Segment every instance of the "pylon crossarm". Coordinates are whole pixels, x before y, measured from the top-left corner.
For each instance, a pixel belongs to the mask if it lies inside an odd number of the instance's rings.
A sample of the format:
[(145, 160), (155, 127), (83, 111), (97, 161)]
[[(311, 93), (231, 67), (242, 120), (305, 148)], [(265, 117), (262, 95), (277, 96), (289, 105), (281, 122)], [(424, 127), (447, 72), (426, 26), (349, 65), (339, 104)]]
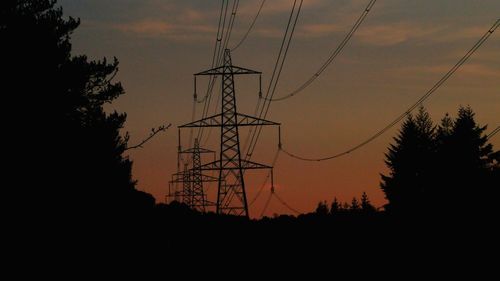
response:
[(220, 127), (221, 125), (221, 118), (222, 114), (218, 114), (213, 116), (204, 118), (203, 119), (192, 122), (179, 126), (177, 127), (180, 128), (186, 128), (205, 127)]
[[(236, 66), (227, 67), (223, 66), (211, 69), (194, 74), (195, 76), (210, 75), (219, 75), (230, 74), (234, 75), (251, 74), (261, 74), (261, 72), (249, 69)], [(229, 69), (231, 71), (226, 71)]]
[(262, 164), (250, 161), (242, 159), (241, 158), (241, 163), (242, 169), (272, 169), (272, 167), (267, 165)]
[(201, 170), (219, 170), (220, 162), (221, 161), (214, 161), (209, 163), (208, 163), (201, 166)]
[(214, 177), (206, 175), (202, 175), (202, 182), (217, 182), (219, 180), (218, 177)]
[(197, 153), (215, 153), (215, 151), (207, 149), (202, 148), (198, 148), (199, 152), (198, 150), (197, 152), (195, 148), (191, 148), (184, 150), (178, 153), (188, 154)]
[[(254, 162), (242, 159), (241, 160), (241, 169), (271, 169), (272, 167), (270, 166)], [(220, 170), (221, 168), (220, 165), (220, 161), (215, 161), (208, 163), (201, 166), (201, 170)], [(222, 169), (227, 170), (236, 170), (240, 169), (240, 167), (231, 165), (233, 166), (226, 166), (222, 168)]]
[[(238, 126), (261, 126), (274, 125), (278, 126), (282, 124), (275, 122), (255, 117), (240, 113), (237, 113), (238, 122)], [(205, 118), (192, 122), (179, 126), (179, 128), (184, 128), (207, 127), (222, 127), (221, 118), (222, 114), (219, 114)], [(191, 153), (191, 151), (187, 150), (186, 153)], [(210, 150), (205, 152), (211, 152)], [(203, 149), (201, 152), (203, 153)]]
[[(219, 178), (206, 175), (202, 175), (201, 177), (201, 181), (204, 182), (217, 182)], [(182, 183), (186, 181), (183, 177), (181, 176), (183, 175), (176, 175), (178, 176), (168, 182), (171, 183)], [(195, 182), (198, 180), (194, 179), (190, 179), (186, 182)]]
[(238, 119), (238, 126), (254, 126), (273, 125), (280, 125), (282, 124), (255, 117), (251, 116), (245, 114), (237, 113)]

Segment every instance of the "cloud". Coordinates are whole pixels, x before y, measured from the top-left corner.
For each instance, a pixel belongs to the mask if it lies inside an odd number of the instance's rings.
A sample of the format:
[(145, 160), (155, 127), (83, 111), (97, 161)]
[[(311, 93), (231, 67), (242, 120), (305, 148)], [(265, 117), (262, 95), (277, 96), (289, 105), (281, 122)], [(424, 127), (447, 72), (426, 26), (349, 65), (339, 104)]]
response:
[[(470, 76), (493, 77), (498, 77), (500, 80), (500, 69), (491, 67), (484, 64), (476, 63), (465, 63), (456, 74), (460, 73), (464, 75)], [(403, 67), (396, 70), (399, 74), (408, 75), (418, 75), (423, 73), (440, 74), (444, 74), (448, 72), (451, 68), (451, 64), (440, 64), (436, 65), (426, 66), (421, 66)]]
[(266, 38), (282, 38), (284, 33), (284, 31), (282, 28), (274, 27), (266, 27), (264, 28), (260, 28), (256, 29), (254, 33), (258, 36)]
[[(463, 74), (469, 76), (495, 77), (500, 78), (500, 69), (487, 66), (483, 64), (470, 63), (464, 65), (459, 71)], [(424, 71), (427, 71), (433, 73), (445, 73), (450, 69), (450, 65), (439, 65), (421, 69)]]
[(444, 34), (442, 34), (434, 39), (435, 41), (442, 42), (453, 41), (465, 39), (472, 39), (476, 38), (478, 39), (483, 35), (484, 35), (487, 30), (487, 26), (476, 26), (461, 28), (462, 29), (452, 26), (449, 28), (447, 28), (447, 32)]
[(393, 23), (387, 22), (389, 23), (361, 27), (356, 36), (361, 42), (372, 45), (379, 46), (390, 46), (411, 41), (416, 41), (430, 43), (438, 43), (453, 42), (461, 40), (479, 38), (487, 31), (487, 27), (483, 26), (476, 26), (460, 28), (455, 25), (440, 25), (440, 26), (428, 24), (414, 23), (407, 22)]
[(398, 23), (394, 24), (388, 23), (386, 24), (382, 24), (362, 27), (357, 33), (357, 38), (364, 43), (377, 46), (389, 46), (398, 44), (417, 39), (423, 39), (436, 34), (443, 30), (444, 28), (427, 25), (422, 25), (406, 23)]
[(111, 24), (111, 28), (121, 32), (148, 38), (166, 38), (174, 40), (191, 40), (196, 41), (211, 36), (216, 33), (217, 29), (213, 26), (209, 26), (200, 24), (173, 24), (169, 22), (155, 19), (146, 19), (127, 23)]
[(346, 29), (341, 26), (336, 24), (306, 24), (304, 25), (299, 27), (299, 29), (297, 35), (303, 37), (316, 37), (325, 36), (334, 33), (340, 32), (344, 32), (345, 30)]
[[(289, 13), (293, 6), (294, 1), (288, 0), (269, 0), (265, 2), (262, 12), (262, 14), (270, 14)], [(260, 6), (261, 0), (254, 0), (252, 1), (246, 1), (240, 4), (238, 10), (238, 14), (248, 16), (254, 16)], [(316, 7), (323, 3), (328, 2), (324, 0), (304, 0), (302, 4), (302, 9), (304, 10)], [(296, 9), (301, 1), (297, 0)]]
[[(471, 58), (471, 60), (473, 60), (477, 62), (486, 63), (495, 63), (499, 65), (500, 65), (500, 58), (498, 54), (498, 50), (493, 48), (488, 48), (488, 45), (486, 44), (477, 51)], [(462, 57), (463, 57), (465, 52), (465, 48), (459, 48), (451, 51), (446, 54), (445, 58), (451, 60), (457, 60)]]
[(171, 33), (175, 28), (175, 26), (165, 22), (157, 20), (144, 20), (142, 21), (135, 22), (120, 24), (114, 24), (114, 28), (123, 32), (140, 34), (148, 36), (165, 35), (163, 34)]

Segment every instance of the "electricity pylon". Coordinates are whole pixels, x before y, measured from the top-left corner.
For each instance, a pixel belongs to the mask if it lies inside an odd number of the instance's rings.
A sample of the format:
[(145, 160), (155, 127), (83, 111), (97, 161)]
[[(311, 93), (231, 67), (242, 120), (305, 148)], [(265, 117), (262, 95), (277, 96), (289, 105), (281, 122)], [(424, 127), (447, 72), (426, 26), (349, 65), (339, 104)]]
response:
[(188, 164), (184, 164), (184, 172), (174, 174), (170, 184), (177, 184), (182, 183), (182, 191), (177, 190), (173, 192), (174, 199), (179, 201), (179, 197), (181, 197), (180, 201), (192, 208), (202, 212), (206, 212), (208, 207), (214, 204), (207, 200), (207, 197), (205, 192), (203, 182), (214, 182), (219, 180), (217, 178), (202, 174), (201, 165), (201, 155), (207, 153), (215, 153), (214, 151), (206, 149), (200, 147), (197, 137), (194, 142), (194, 147), (180, 152), (180, 154), (192, 154), (192, 168), (188, 170)]
[(232, 65), (230, 50), (226, 49), (224, 52), (224, 64), (219, 67), (208, 70), (195, 74), (195, 77), (203, 75), (213, 76), (218, 75), (222, 76), (222, 99), (221, 113), (210, 117), (207, 117), (178, 127), (181, 128), (210, 127), (220, 127), (221, 131), (220, 155), (218, 160), (202, 165), (200, 170), (215, 170), (219, 171), (217, 198), (216, 205), (216, 212), (219, 214), (228, 214), (249, 217), (248, 206), (245, 189), (244, 170), (251, 169), (271, 169), (273, 167), (245, 160), (241, 157), (239, 135), (239, 127), (250, 126), (281, 125), (281, 124), (243, 114), (237, 112), (234, 78), (235, 75), (261, 74), (261, 72), (235, 66)]
[[(172, 179), (169, 183), (169, 192), (166, 197), (167, 203), (174, 201), (181, 202), (191, 207), (191, 196), (192, 192), (191, 191), (191, 172), (188, 168), (188, 164), (186, 162), (184, 165), (184, 171), (176, 173), (172, 175)], [(180, 190), (177, 184), (182, 184), (182, 188)]]

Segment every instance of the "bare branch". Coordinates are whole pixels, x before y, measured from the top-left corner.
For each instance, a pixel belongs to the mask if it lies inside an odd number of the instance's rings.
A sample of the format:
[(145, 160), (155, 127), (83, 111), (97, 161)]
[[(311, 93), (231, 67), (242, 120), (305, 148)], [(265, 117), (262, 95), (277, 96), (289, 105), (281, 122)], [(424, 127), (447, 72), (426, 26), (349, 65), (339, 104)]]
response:
[(149, 136), (138, 144), (133, 146), (127, 147), (124, 151), (128, 150), (140, 148), (143, 148), (143, 145), (153, 138), (159, 133), (161, 132), (165, 132), (167, 130), (171, 127), (171, 123), (166, 126), (164, 125), (157, 128), (152, 128)]

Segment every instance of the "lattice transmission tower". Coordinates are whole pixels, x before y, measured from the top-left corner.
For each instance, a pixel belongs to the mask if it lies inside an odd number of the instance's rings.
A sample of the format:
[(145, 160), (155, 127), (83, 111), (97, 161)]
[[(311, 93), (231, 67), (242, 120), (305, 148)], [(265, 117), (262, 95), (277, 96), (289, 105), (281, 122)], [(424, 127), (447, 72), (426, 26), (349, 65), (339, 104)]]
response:
[[(202, 174), (201, 154), (215, 153), (215, 151), (205, 149), (200, 147), (197, 137), (194, 142), (194, 147), (189, 149), (179, 151), (179, 154), (192, 154), (192, 167), (190, 170), (187, 163), (184, 164), (184, 171), (173, 174), (172, 179), (169, 183), (169, 192), (167, 196), (167, 203), (173, 200), (184, 203), (191, 208), (205, 213), (209, 207), (214, 205), (214, 202), (207, 201), (207, 194), (204, 188), (204, 182), (217, 182), (218, 178)], [(182, 190), (177, 186), (182, 183)]]
[(232, 65), (230, 50), (226, 49), (224, 52), (224, 62), (222, 66), (208, 70), (195, 74), (195, 85), (197, 76), (222, 76), (221, 113), (208, 117), (180, 126), (178, 128), (187, 128), (216, 127), (220, 128), (220, 146), (219, 159), (209, 163), (201, 165), (201, 170), (215, 170), (219, 171), (217, 196), (216, 203), (216, 212), (219, 214), (228, 214), (249, 217), (248, 206), (245, 187), (244, 170), (253, 169), (272, 169), (272, 167), (267, 165), (257, 163), (241, 158), (240, 145), (239, 127), (250, 126), (254, 126), (281, 125), (278, 123), (239, 113), (237, 109), (234, 76), (237, 75), (262, 74), (260, 72)]

